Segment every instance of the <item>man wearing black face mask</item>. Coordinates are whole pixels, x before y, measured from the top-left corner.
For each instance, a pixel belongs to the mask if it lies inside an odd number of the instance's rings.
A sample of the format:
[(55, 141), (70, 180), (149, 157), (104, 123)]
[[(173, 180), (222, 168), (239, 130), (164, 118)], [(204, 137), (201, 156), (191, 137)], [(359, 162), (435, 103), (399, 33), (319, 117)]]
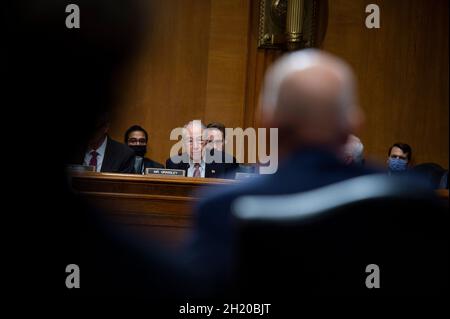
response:
[(147, 150), (148, 134), (145, 129), (137, 125), (133, 125), (126, 131), (125, 136), (125, 142), (128, 146), (134, 150), (136, 156), (135, 160), (134, 171), (137, 174), (143, 174), (146, 168), (165, 168), (162, 164), (145, 157)]

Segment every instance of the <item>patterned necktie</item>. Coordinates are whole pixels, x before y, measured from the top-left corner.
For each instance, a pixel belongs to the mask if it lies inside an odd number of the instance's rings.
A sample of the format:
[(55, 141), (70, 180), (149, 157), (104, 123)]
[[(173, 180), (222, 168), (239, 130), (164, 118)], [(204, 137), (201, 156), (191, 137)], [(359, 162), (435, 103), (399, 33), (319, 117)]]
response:
[(200, 165), (201, 164), (198, 163), (194, 164), (194, 166), (195, 169), (194, 170), (193, 177), (201, 177), (200, 169)]
[(91, 158), (89, 162), (90, 167), (91, 166), (95, 166), (97, 169), (97, 156), (100, 154), (95, 151), (91, 151), (93, 152), (90, 152)]

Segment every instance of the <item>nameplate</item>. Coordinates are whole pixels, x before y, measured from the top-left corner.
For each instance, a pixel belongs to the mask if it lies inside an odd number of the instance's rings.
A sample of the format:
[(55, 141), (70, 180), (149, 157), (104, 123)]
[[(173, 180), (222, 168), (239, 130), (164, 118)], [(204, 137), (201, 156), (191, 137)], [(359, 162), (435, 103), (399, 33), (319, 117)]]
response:
[(185, 176), (185, 171), (183, 170), (176, 169), (172, 169), (152, 168), (146, 168), (145, 170), (145, 174), (148, 175), (155, 175), (174, 176)]
[(79, 165), (73, 164), (75, 165), (68, 165), (67, 168), (69, 171), (74, 172), (94, 172), (96, 171), (96, 167), (95, 166), (85, 165)]
[(237, 172), (235, 175), (235, 179), (238, 180), (246, 179), (250, 178), (254, 178), (258, 176), (259, 176), (259, 174), (253, 173), (247, 173), (241, 172)]

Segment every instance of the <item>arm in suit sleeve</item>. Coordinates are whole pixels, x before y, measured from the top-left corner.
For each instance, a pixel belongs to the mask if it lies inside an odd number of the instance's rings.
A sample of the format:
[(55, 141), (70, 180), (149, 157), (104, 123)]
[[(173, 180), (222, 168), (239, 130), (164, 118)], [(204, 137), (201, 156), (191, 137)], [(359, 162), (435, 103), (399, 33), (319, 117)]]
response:
[(174, 166), (174, 164), (170, 158), (166, 160), (166, 166), (164, 166), (168, 169), (172, 169), (176, 168)]

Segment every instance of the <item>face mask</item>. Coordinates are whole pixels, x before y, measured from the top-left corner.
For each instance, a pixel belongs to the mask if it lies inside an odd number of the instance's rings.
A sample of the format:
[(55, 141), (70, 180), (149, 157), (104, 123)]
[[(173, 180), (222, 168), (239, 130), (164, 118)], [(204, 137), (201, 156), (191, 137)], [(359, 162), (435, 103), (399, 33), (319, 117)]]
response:
[(407, 165), (408, 163), (406, 160), (398, 158), (389, 158), (388, 162), (389, 170), (395, 172), (399, 172), (404, 171), (407, 169)]
[(134, 150), (136, 156), (139, 156), (144, 157), (147, 151), (147, 149), (146, 145), (134, 145), (132, 146), (128, 146)]

